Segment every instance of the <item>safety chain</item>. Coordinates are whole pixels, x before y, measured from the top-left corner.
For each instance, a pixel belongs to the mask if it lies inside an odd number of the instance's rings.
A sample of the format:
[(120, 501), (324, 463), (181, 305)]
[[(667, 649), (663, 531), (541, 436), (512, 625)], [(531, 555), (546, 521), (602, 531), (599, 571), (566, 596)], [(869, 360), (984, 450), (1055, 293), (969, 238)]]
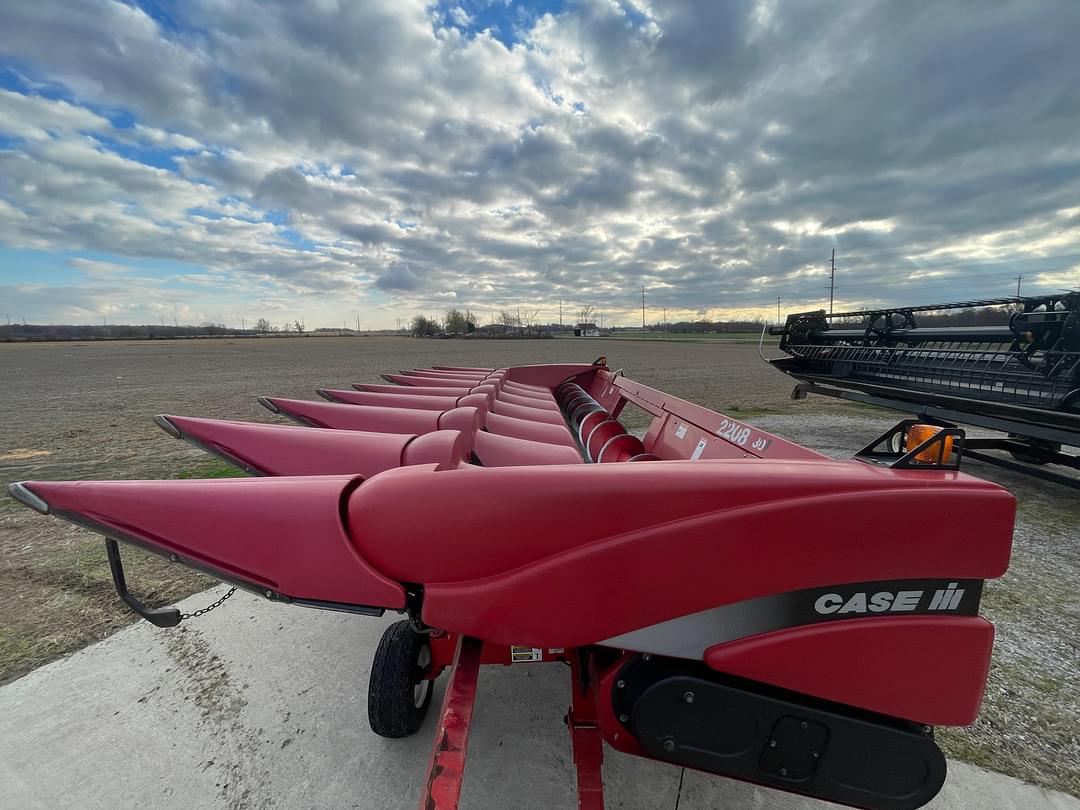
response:
[(185, 613), (181, 614), (181, 620), (185, 620), (199, 617), (208, 613), (220, 606), (236, 592), (237, 588), (234, 586), (224, 595), (216, 601), (208, 606), (191, 613)]

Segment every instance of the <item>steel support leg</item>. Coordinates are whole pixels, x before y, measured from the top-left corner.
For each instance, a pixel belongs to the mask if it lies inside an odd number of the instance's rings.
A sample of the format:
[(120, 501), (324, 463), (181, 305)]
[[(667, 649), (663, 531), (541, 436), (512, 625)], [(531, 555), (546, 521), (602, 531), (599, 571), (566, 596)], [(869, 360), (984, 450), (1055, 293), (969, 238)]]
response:
[(476, 693), (483, 641), (475, 638), (460, 636), (441, 711), (433, 749), (419, 805), (420, 810), (454, 810), (458, 809), (472, 715)]
[(602, 775), (603, 749), (602, 739), (597, 723), (595, 689), (599, 682), (591, 657), (586, 655), (584, 659), (576, 657), (571, 659), (572, 686), (573, 700), (566, 719), (571, 738), (574, 762), (577, 775), (578, 810), (604, 810), (604, 801)]

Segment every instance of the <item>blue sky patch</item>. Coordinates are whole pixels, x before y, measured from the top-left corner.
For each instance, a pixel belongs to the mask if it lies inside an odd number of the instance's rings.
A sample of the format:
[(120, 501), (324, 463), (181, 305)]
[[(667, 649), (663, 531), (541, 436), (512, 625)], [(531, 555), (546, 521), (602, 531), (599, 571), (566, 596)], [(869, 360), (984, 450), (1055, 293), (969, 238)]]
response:
[(472, 37), (486, 30), (490, 31), (493, 37), (509, 48), (520, 41), (520, 32), (531, 28), (537, 19), (546, 14), (559, 14), (567, 4), (561, 0), (536, 0), (532, 2), (519, 2), (515, 0), (440, 0), (434, 6), (435, 11), (446, 25), (457, 28)]

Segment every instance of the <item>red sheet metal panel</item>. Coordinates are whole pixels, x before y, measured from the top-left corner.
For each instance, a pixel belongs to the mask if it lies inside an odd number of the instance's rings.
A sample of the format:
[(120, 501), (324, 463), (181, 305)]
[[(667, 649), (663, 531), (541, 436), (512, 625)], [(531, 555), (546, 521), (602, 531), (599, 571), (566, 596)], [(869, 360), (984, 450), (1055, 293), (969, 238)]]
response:
[[(530, 534), (528, 513), (510, 521), (517, 539), (537, 551), (537, 558), (498, 575), (453, 582), (454, 575), (472, 574), (464, 565), (429, 572), (434, 579), (425, 589), (424, 618), (433, 625), (478, 634), (495, 641), (518, 641), (539, 646), (580, 646), (681, 616), (774, 593), (846, 582), (927, 577), (990, 578), (1003, 574), (1009, 557), (1013, 502), (1005, 491), (985, 492), (948, 485), (924, 488), (915, 498), (911, 490), (819, 493), (787, 499), (779, 495), (767, 502), (734, 507), (621, 533), (615, 531), (589, 543), (592, 525), (606, 516), (577, 512), (572, 535), (578, 540), (561, 552)], [(900, 540), (880, 530), (882, 516), (906, 511), (934, 515), (964, 513), (967, 524), (962, 534), (948, 521), (925, 521), (917, 535)], [(628, 486), (619, 504), (632, 513), (635, 501), (656, 507), (656, 501)], [(638, 465), (603, 465), (613, 470), (655, 467), (665, 461)], [(489, 564), (500, 557), (494, 550), (484, 549)], [(485, 516), (495, 525), (504, 525), (489, 509)], [(774, 469), (761, 471), (780, 479), (785, 472)], [(726, 464), (705, 461), (698, 466)]]
[[(431, 625), (504, 643), (529, 643), (538, 646), (581, 646), (689, 613), (767, 594), (838, 583), (926, 577), (985, 578), (1000, 576), (1008, 565), (1015, 500), (998, 486), (950, 471), (897, 471), (851, 462), (782, 462), (761, 460), (592, 465), (440, 472), (425, 477), (414, 468), (387, 471), (368, 482), (349, 499), (349, 523), (358, 548), (377, 568), (402, 581), (425, 583), (424, 619)], [(927, 519), (902, 539), (880, 531), (882, 519), (901, 513), (907, 515), (965, 514), (964, 531), (957, 531), (954, 521)], [(552, 520), (561, 515), (568, 530), (554, 530)]]
[(553, 424), (565, 428), (566, 421), (557, 410), (510, 403), (502, 399), (502, 395), (496, 400), (492, 407), (494, 413), (540, 423)]
[(575, 442), (566, 425), (550, 424), (493, 413), (488, 413), (485, 419), (485, 427), (492, 432), (506, 436), (570, 447), (575, 447)]
[[(748, 599), (747, 582), (728, 582), (729, 572), (737, 562), (762, 569), (753, 579), (766, 593), (794, 588), (811, 570), (821, 583), (929, 576), (985, 578), (1001, 575), (1008, 560), (1014, 497), (996, 485), (953, 472), (889, 470), (853, 462), (679, 462), (502, 468), (468, 473), (464, 470), (428, 473), (422, 467), (390, 470), (368, 481), (348, 500), (349, 523), (358, 549), (378, 567), (401, 581), (431, 583), (458, 583), (500, 575), (525, 577), (534, 568), (580, 565), (594, 581), (574, 603), (615, 578), (598, 560), (627, 554), (641, 567), (633, 579), (668, 581), (667, 571), (684, 569), (685, 561), (697, 555), (698, 575), (677, 589), (666, 584), (641, 602), (646, 605), (669, 598), (668, 592), (726, 595), (729, 586)], [(883, 516), (965, 514), (965, 531), (958, 532), (954, 521), (927, 519), (901, 541), (880, 529)], [(627, 611), (626, 605), (608, 605), (600, 615)], [(569, 530), (554, 530), (552, 521), (564, 516)]]
[(272, 476), (358, 474), (367, 478), (385, 470), (411, 464), (436, 464), (442, 469), (452, 469), (465, 463), (469, 456), (468, 440), (458, 431), (437, 431), (418, 437), (412, 435), (333, 430), (309, 427), (255, 423), (173, 416), (158, 416), (155, 420), (173, 436), (190, 441), (255, 473)]
[(475, 437), (475, 452), (481, 464), (486, 467), (568, 464), (579, 464), (583, 461), (577, 450), (571, 447), (502, 436), (488, 432), (478, 432)]
[(410, 389), (396, 385), (397, 393), (382, 393), (350, 390), (320, 389), (316, 392), (325, 399), (335, 402), (359, 405), (387, 407), (398, 407), (442, 411), (456, 407), (460, 398), (456, 396), (438, 396), (416, 395), (409, 393)]
[(400, 385), (388, 383), (354, 383), (352, 387), (360, 392), (385, 393), (394, 395), (427, 396), (456, 397), (466, 396), (472, 392), (473, 386), (464, 385), (455, 387), (440, 386), (436, 387), (428, 386), (412, 386), (404, 387)]
[(657, 419), (661, 428), (657, 434), (644, 443), (646, 450), (665, 459), (753, 459), (758, 457), (734, 443), (721, 439), (712, 433), (674, 415), (668, 414)]
[[(759, 458), (823, 460), (826, 456), (734, 419), (633, 381), (625, 377), (612, 378), (610, 384), (619, 390), (621, 396), (655, 416), (674, 415), (684, 424), (694, 426), (742, 451), (747, 455)], [(708, 450), (716, 455), (698, 457), (728, 458), (727, 450), (721, 451), (716, 444)], [(684, 448), (678, 446), (662, 444), (659, 449), (671, 453)], [(649, 449), (665, 458), (684, 457), (690, 456), (669, 456), (655, 449)]]
[[(552, 390), (562, 382), (572, 377), (590, 377), (603, 367), (590, 364), (541, 364), (537, 365), (516, 366), (506, 369), (506, 378), (514, 383)], [(585, 386), (585, 382), (580, 383)]]
[(977, 717), (988, 672), (994, 632), (992, 624), (977, 616), (891, 616), (862, 618), (780, 630), (712, 647), (706, 653), (705, 662), (716, 670), (803, 693), (930, 725), (970, 725)]
[(292, 477), (195, 480), (84, 482), (28, 482), (25, 486), (48, 504), (51, 511), (65, 513), (92, 524), (108, 536), (136, 541), (161, 553), (174, 555), (234, 578), (293, 598), (398, 609), (404, 607), (404, 588), (377, 571), (357, 553), (342, 524), (340, 506), (348, 491), (360, 482), (356, 476), (303, 476)]

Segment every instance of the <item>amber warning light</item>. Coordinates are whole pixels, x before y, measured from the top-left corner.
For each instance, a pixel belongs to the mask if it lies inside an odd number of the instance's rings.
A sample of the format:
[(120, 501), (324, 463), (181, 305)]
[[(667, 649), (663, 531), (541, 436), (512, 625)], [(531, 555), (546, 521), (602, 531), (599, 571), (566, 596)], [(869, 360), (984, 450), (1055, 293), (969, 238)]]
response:
[[(945, 436), (942, 444), (936, 443), (915, 455), (914, 460), (922, 463), (935, 464), (945, 464), (951, 460), (953, 449), (953, 436)], [(934, 436), (941, 431), (941, 427), (925, 424), (915, 424), (910, 426), (906, 434), (904, 448), (905, 452), (910, 452)]]

